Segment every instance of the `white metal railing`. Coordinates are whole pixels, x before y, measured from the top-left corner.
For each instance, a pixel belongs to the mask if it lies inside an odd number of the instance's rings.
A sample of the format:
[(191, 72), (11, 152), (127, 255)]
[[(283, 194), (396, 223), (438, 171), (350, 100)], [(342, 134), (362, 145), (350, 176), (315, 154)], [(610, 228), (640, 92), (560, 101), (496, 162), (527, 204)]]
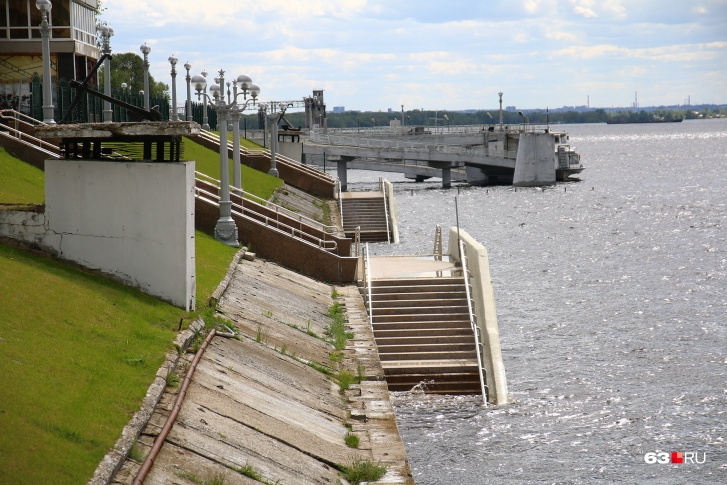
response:
[(391, 233), (390, 228), (388, 206), (387, 198), (387, 193), (385, 187), (384, 181), (381, 176), (379, 179), (379, 188), (382, 193), (384, 202), (384, 208), (386, 224), (387, 238), (387, 242), (391, 244)]
[[(327, 173), (303, 164), (295, 160), (276, 152), (276, 163), (282, 165), (291, 166), (310, 175), (325, 181), (329, 183), (333, 183), (333, 177)], [(243, 156), (261, 156), (270, 159), (271, 157), (270, 150), (266, 148), (260, 148), (252, 149), (240, 145), (240, 151)], [(200, 130), (200, 136), (216, 143), (220, 143), (219, 135), (213, 133), (205, 130)], [(229, 147), (229, 139), (228, 141), (228, 149)]]
[(367, 242), (364, 248), (364, 287), (366, 296), (370, 326), (373, 330), (373, 310), (372, 299), (371, 276), (371, 272), (369, 254), (369, 246)]
[[(338, 232), (338, 226), (326, 225), (316, 220), (298, 213), (253, 194), (230, 185), (230, 192), (235, 194), (257, 205), (270, 209), (274, 209), (276, 212), (292, 219), (296, 219), (300, 223), (312, 227), (326, 233), (333, 234)], [(203, 173), (195, 171), (195, 177), (202, 182), (206, 182), (219, 188), (220, 181)]]
[(442, 261), (443, 255), (442, 257), (443, 252), (442, 243), (442, 232), (441, 225), (437, 224), (435, 230), (434, 245), (433, 249), (434, 259), (438, 261)]
[(4, 123), (0, 124), (0, 130), (6, 130), (5, 135), (14, 138), (23, 143), (39, 150), (52, 157), (57, 158), (61, 157), (59, 147), (17, 129), (19, 125), (24, 125), (34, 129), (37, 126), (45, 126), (46, 124), (17, 111), (9, 109), (0, 110), (0, 118), (4, 120), (8, 120), (14, 123), (14, 127)]
[(360, 226), (357, 226), (355, 230), (354, 238), (355, 248), (355, 256), (359, 258), (360, 250), (360, 230), (361, 232)]
[[(231, 205), (232, 211), (248, 219), (255, 221), (280, 232), (289, 235), (306, 243), (317, 247), (324, 250), (333, 252), (337, 251), (337, 242), (334, 240), (325, 240), (317, 237), (298, 229), (276, 220), (233, 202)], [(195, 197), (202, 198), (219, 205), (220, 198), (217, 194), (195, 187)]]
[(483, 349), (480, 329), (477, 323), (476, 313), (474, 310), (474, 304), (472, 296), (472, 291), (470, 281), (471, 276), (468, 267), (468, 263), (465, 248), (465, 243), (460, 240), (459, 247), (460, 255), (460, 259), (462, 263), (463, 275), (466, 292), (470, 322), (473, 332), (475, 340), (476, 353), (479, 370), (479, 374), (483, 401), (485, 405), (487, 404), (486, 381), (485, 369), (483, 359)]

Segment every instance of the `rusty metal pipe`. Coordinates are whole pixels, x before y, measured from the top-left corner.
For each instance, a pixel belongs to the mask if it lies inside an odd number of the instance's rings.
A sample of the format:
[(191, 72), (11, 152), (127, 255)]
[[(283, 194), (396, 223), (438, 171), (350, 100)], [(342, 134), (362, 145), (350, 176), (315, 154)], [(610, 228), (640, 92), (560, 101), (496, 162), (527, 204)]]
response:
[(188, 370), (179, 393), (175, 401), (173, 408), (160, 433), (155, 440), (152, 447), (143, 464), (136, 478), (133, 483), (135, 485), (142, 485), (166, 439), (174, 424), (181, 408), (189, 385), (192, 377), (201, 358), (209, 343), (216, 334), (215, 329), (212, 329), (196, 354)]

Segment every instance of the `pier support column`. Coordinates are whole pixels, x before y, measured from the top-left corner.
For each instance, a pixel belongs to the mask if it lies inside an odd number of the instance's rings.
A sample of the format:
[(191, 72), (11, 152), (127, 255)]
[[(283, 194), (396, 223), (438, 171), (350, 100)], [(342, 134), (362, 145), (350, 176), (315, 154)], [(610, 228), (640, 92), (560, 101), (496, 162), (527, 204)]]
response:
[(348, 160), (343, 159), (337, 160), (337, 174), (340, 182), (341, 192), (347, 192), (347, 166)]
[(446, 189), (452, 188), (451, 187), (451, 168), (447, 167), (448, 168), (442, 168), (442, 187)]
[(555, 146), (553, 138), (549, 133), (524, 133), (520, 135), (513, 180), (513, 186), (538, 186), (551, 185), (555, 184)]

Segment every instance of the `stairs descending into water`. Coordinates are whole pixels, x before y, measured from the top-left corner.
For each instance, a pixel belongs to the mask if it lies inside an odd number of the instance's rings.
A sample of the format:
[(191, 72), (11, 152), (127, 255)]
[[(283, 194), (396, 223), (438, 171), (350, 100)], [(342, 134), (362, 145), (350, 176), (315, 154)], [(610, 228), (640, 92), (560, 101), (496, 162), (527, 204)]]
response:
[(342, 224), (346, 237), (354, 238), (356, 232), (356, 228), (360, 226), (360, 242), (386, 242), (390, 241), (388, 218), (383, 194), (379, 192), (344, 192), (341, 197), (342, 211)]
[(390, 391), (408, 391), (418, 387), (428, 393), (447, 394), (481, 394), (480, 377), (473, 332), (471, 326), (465, 286), (462, 276), (376, 279), (371, 280), (371, 297), (370, 308), (375, 339)]

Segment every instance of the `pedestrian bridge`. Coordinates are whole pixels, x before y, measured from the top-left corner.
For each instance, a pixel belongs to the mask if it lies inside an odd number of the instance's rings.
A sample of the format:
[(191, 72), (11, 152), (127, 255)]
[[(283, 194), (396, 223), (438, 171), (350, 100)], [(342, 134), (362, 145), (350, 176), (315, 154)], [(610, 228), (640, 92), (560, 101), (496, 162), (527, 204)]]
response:
[(355, 134), (328, 134), (312, 131), (303, 148), (307, 164), (323, 164), (325, 159), (336, 163), (342, 190), (346, 190), (346, 172), (347, 168), (403, 173), (406, 177), (421, 179), (435, 176), (441, 177), (445, 188), (450, 187), (454, 171), (455, 179), (465, 180), (464, 169), (467, 165), (497, 171), (514, 171), (517, 151), (498, 150), (484, 145), (484, 135), (480, 145), (470, 149), (464, 146), (442, 143), (431, 144), (412, 142), (398, 138), (368, 137)]

